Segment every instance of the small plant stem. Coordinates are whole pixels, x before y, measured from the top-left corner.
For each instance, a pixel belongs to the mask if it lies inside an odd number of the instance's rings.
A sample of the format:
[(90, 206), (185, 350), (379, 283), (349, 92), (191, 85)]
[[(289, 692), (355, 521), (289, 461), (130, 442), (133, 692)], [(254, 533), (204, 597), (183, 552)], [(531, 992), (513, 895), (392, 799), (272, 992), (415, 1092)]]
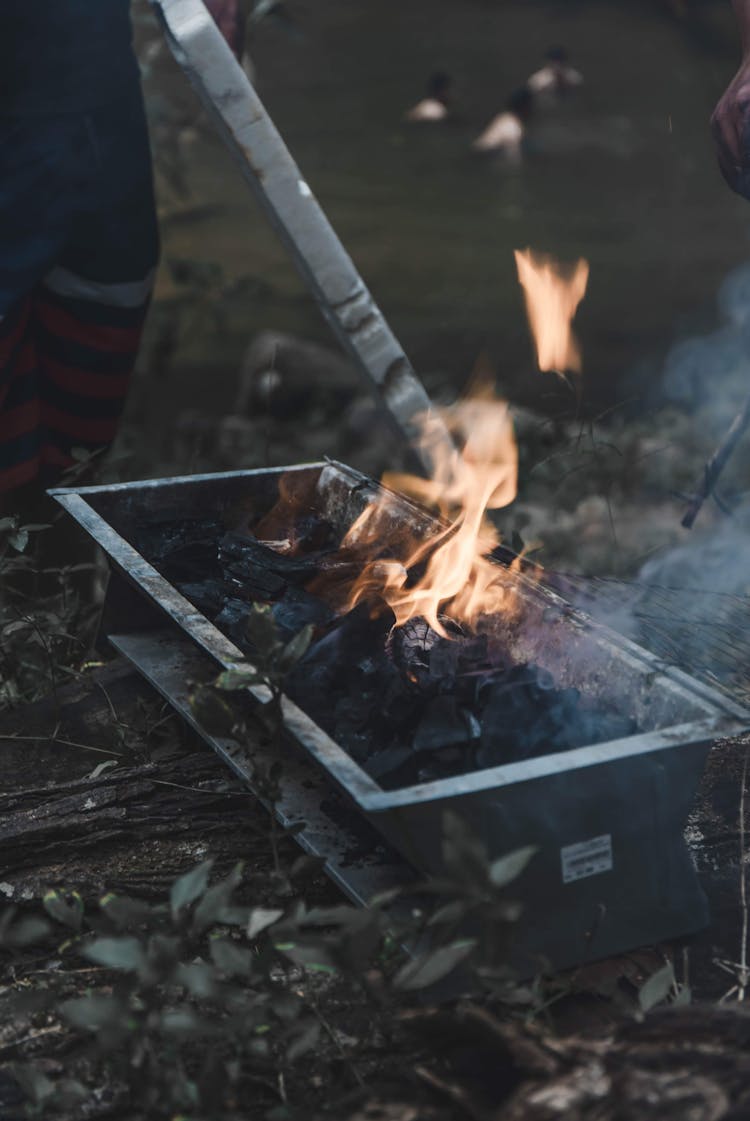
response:
[(740, 438), (750, 423), (750, 397), (748, 397), (711, 457), (705, 464), (702, 476), (681, 522), (682, 527), (691, 528), (704, 502), (711, 494), (722, 472), (733, 452)]
[(340, 1041), (326, 1019), (320, 1011), (316, 1001), (310, 1000), (310, 1006), (319, 1023), (333, 1044), (342, 1060), (347, 1066), (356, 1082), (363, 1089), (368, 1086), (356, 1066), (346, 1054)]
[(232, 791), (214, 790), (198, 788), (177, 783), (166, 780), (154, 779), (149, 780), (155, 784), (169, 786), (189, 792), (199, 793), (214, 796), (220, 795), (227, 797), (247, 797), (244, 791)]
[(280, 1070), (277, 1077), (278, 1092), (281, 1102), (285, 1105), (287, 1104), (288, 1100), (286, 1088), (284, 1072)]
[(114, 751), (59, 738), (54, 733), (51, 735), (34, 735), (0, 734), (0, 741), (5, 742), (27, 742), (38, 743), (46, 740), (46, 741), (73, 748), (95, 752), (118, 758), (122, 757), (122, 753)]

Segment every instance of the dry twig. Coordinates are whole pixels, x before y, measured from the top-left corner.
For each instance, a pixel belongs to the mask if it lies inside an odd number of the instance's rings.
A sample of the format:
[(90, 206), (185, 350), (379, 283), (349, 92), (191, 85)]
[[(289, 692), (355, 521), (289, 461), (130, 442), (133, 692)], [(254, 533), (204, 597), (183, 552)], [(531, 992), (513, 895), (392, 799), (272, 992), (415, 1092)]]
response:
[(691, 528), (706, 498), (711, 495), (720, 475), (733, 452), (741, 436), (750, 423), (750, 395), (736, 416), (719, 445), (704, 467), (703, 476), (681, 521), (682, 527)]

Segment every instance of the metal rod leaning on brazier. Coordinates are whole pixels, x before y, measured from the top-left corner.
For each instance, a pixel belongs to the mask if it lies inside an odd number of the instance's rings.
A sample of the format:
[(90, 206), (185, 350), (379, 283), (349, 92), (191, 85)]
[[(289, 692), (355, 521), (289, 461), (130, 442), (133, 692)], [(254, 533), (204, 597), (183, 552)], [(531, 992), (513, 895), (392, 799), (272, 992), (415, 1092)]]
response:
[[(431, 474), (431, 456), (416, 447), (419, 430), (415, 417), (433, 409), (431, 400), (309, 187), (245, 73), (201, 0), (151, 0), (165, 32), (169, 47), (206, 108), (337, 337), (380, 400), (401, 437), (405, 437), (425, 470)], [(454, 446), (446, 428), (440, 438), (450, 452)]]

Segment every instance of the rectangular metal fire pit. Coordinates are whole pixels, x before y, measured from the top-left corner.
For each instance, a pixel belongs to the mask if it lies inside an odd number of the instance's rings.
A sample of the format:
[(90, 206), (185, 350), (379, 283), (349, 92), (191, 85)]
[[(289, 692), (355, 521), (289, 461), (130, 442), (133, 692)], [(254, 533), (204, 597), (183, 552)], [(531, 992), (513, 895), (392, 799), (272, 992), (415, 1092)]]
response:
[[(638, 721), (638, 735), (407, 788), (385, 791), (291, 701), (284, 702), (285, 723), (292, 740), (302, 749), (304, 766), (313, 760), (325, 790), (335, 788), (416, 870), (440, 872), (442, 819), (447, 809), (465, 818), (495, 856), (523, 845), (536, 845), (537, 853), (513, 889), (525, 906), (517, 938), (516, 964), (528, 974), (544, 959), (558, 968), (696, 931), (708, 922), (706, 902), (683, 839), (683, 831), (711, 744), (750, 728), (750, 714), (729, 699), (575, 611), (547, 588), (519, 577), (520, 612), (498, 625), (515, 659), (547, 668), (560, 686), (575, 685), (586, 699), (598, 699)], [(260, 515), (276, 503), (281, 476), (312, 490), (324, 516), (343, 530), (382, 490), (377, 483), (338, 463), (322, 463), (270, 470), (246, 471), (55, 491), (54, 496), (100, 544), (110, 559), (112, 574), (104, 618), (105, 631), (138, 663), (139, 638), (158, 628), (162, 651), (169, 647), (169, 630), (183, 647), (186, 634), (215, 666), (228, 667), (243, 658), (239, 649), (170, 585), (132, 544), (145, 525), (174, 518), (235, 518), (239, 509)], [(394, 494), (389, 505), (395, 523), (406, 518), (424, 533), (433, 523), (424, 511)], [(358, 901), (366, 894), (355, 869), (348, 883), (345, 859), (332, 868), (338, 881)], [(226, 761), (249, 780), (249, 765), (225, 750)], [(151, 677), (170, 699), (175, 699), (152, 665)]]

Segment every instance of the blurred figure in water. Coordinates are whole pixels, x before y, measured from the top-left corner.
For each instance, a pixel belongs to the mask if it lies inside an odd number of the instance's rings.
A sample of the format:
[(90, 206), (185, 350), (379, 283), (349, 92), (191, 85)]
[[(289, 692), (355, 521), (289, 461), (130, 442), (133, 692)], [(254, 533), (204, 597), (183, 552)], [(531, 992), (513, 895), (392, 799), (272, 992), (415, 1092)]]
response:
[(742, 52), (740, 67), (716, 106), (711, 121), (712, 132), (716, 143), (720, 168), (725, 179), (732, 189), (750, 200), (750, 0), (732, 0), (739, 29)]
[(428, 85), (427, 96), (406, 112), (404, 120), (415, 122), (436, 122), (444, 120), (449, 114), (449, 93), (452, 82), (449, 74), (438, 72), (431, 76)]
[(526, 124), (533, 110), (534, 98), (528, 87), (522, 87), (511, 95), (504, 111), (494, 117), (485, 129), (474, 141), (472, 146), (475, 151), (503, 153), (511, 162), (520, 162), (523, 144), (526, 133)]
[(553, 47), (548, 50), (545, 56), (546, 61), (544, 66), (532, 74), (527, 81), (527, 85), (532, 94), (536, 96), (557, 98), (563, 96), (583, 84), (583, 75), (569, 64), (567, 53), (563, 47)]

